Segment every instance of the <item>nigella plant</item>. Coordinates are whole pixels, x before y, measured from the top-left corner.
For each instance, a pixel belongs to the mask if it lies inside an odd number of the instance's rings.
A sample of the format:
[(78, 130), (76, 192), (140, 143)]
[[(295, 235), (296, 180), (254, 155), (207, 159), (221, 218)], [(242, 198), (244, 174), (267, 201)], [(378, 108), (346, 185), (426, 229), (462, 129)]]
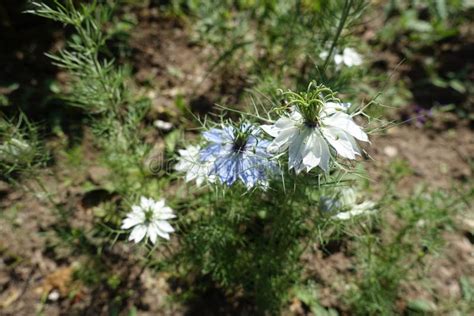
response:
[[(208, 190), (200, 190), (189, 202), (188, 216), (185, 227), (182, 246), (186, 265), (209, 275), (213, 281), (226, 288), (242, 289), (253, 298), (262, 310), (277, 314), (278, 307), (286, 298), (289, 289), (298, 280), (299, 260), (309, 244), (332, 233), (327, 227), (340, 228), (347, 219), (364, 218), (363, 214), (370, 215), (375, 206), (373, 202), (363, 202), (350, 190), (343, 190), (342, 179), (344, 172), (331, 172), (341, 167), (340, 158), (353, 159), (362, 154), (357, 141), (368, 142), (368, 136), (354, 120), (348, 103), (342, 103), (328, 87), (311, 83), (306, 91), (297, 93), (290, 91), (283, 93), (284, 107), (277, 106), (264, 118), (258, 112), (250, 117), (257, 119), (252, 122), (243, 118), (237, 124), (226, 121), (203, 131), (198, 145), (191, 145), (179, 151), (180, 157), (175, 169), (184, 173), (186, 182), (196, 181), (197, 186), (208, 184)], [(200, 200), (205, 205), (195, 204), (195, 197), (207, 197)], [(225, 194), (216, 194), (221, 186), (226, 187)], [(258, 125), (258, 119), (269, 124)]]

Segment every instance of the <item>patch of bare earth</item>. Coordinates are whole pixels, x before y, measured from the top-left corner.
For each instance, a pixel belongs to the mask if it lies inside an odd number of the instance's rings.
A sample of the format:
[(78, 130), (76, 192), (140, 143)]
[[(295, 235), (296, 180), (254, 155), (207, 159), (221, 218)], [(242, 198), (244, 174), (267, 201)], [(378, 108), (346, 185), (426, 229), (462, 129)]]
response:
[(369, 155), (374, 159), (366, 164), (370, 179), (376, 184), (382, 181), (384, 170), (395, 160), (405, 160), (411, 170), (411, 174), (402, 179), (398, 188), (403, 193), (412, 193), (417, 185), (424, 184), (433, 189), (450, 189), (461, 184), (467, 184), (471, 179), (473, 170), (470, 164), (474, 156), (474, 131), (466, 124), (460, 124), (454, 127), (449, 127), (449, 124), (438, 123), (439, 127), (429, 128), (419, 128), (414, 125), (404, 124), (389, 128), (383, 135), (376, 135), (370, 139), (372, 143), (369, 149)]
[(236, 72), (227, 72), (223, 66), (217, 71), (213, 63), (219, 57), (213, 48), (199, 44), (191, 37), (191, 27), (184, 21), (164, 17), (155, 9), (143, 9), (138, 14), (139, 23), (132, 34), (130, 42), (136, 81), (148, 88), (148, 95), (152, 100), (152, 116), (176, 120), (178, 115), (176, 103), (179, 98), (194, 113), (198, 115), (206, 114), (214, 110), (215, 103), (227, 105), (233, 105), (239, 102), (246, 86), (244, 79)]

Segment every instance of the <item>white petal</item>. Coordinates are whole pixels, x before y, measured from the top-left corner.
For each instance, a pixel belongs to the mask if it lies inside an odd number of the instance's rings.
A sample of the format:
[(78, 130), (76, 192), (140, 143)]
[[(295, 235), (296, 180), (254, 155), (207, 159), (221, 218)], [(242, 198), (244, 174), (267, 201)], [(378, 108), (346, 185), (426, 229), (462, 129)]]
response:
[(274, 125), (261, 125), (260, 128), (265, 132), (270, 135), (270, 136), (275, 137), (277, 136), (280, 130), (279, 128)]
[(174, 169), (179, 172), (185, 172), (189, 169), (190, 165), (188, 162), (181, 158), (179, 162), (174, 166)]
[(130, 235), (129, 240), (134, 240), (135, 243), (139, 243), (145, 236), (147, 232), (147, 227), (144, 225), (139, 225), (134, 227)]
[(290, 144), (294, 142), (295, 138), (297, 138), (300, 132), (299, 128), (295, 126), (285, 129), (281, 130), (279, 134), (278, 135), (269, 146), (268, 149), (269, 152), (282, 152), (286, 150), (290, 145)]
[(354, 122), (350, 116), (346, 114), (341, 112), (337, 112), (332, 115), (328, 116), (323, 119), (324, 124), (339, 128), (345, 130), (349, 134), (362, 141), (368, 142), (368, 138), (366, 133), (364, 133), (362, 129)]
[(143, 211), (141, 207), (137, 205), (133, 205), (132, 208), (133, 213), (138, 214), (143, 213)]
[(306, 166), (306, 171), (308, 172), (319, 164), (321, 160), (321, 145), (318, 139), (319, 137), (315, 129), (308, 137), (306, 141), (305, 147), (303, 153), (303, 165)]
[(269, 145), (268, 150), (270, 152), (280, 152), (285, 151), (288, 147), (290, 142), (292, 142), (292, 138), (299, 132), (299, 126), (301, 123), (302, 117), (295, 107), (293, 107), (291, 112), (290, 117), (282, 117), (276, 121), (274, 125), (263, 125), (262, 128), (264, 131), (273, 137), (275, 137), (274, 141)]
[(159, 214), (158, 213), (156, 219), (164, 220), (171, 219), (176, 217), (177, 216), (173, 214), (173, 210), (169, 207), (166, 207), (162, 208)]
[(352, 136), (348, 134), (341, 129), (333, 127), (328, 127), (326, 128), (322, 128), (323, 135), (334, 148), (338, 154), (345, 158), (351, 159), (355, 159), (357, 155), (361, 155), (357, 145), (354, 140)]
[(326, 102), (324, 106), (324, 111), (326, 115), (329, 115), (338, 111), (347, 112), (347, 110), (351, 107), (351, 103), (346, 103), (330, 102)]
[(342, 212), (335, 215), (334, 218), (342, 220), (347, 220), (355, 216), (356, 216), (360, 215), (364, 213), (364, 210), (352, 210), (350, 211)]
[(295, 168), (294, 169), (297, 175), (302, 171), (304, 167), (303, 162), (303, 157), (302, 157), (305, 144), (310, 133), (310, 132), (307, 128), (303, 128), (305, 129), (298, 130), (298, 132), (293, 138), (289, 146), (289, 169)]
[(159, 211), (160, 210), (164, 207), (165, 207), (165, 200), (163, 199), (158, 200), (155, 204), (154, 202), (153, 208), (155, 211)]
[(150, 198), (150, 199), (143, 196), (140, 199), (140, 206), (145, 210), (149, 209), (153, 209), (155, 203), (154, 200)]
[(365, 201), (360, 204), (359, 203), (359, 207), (366, 210), (370, 210), (375, 211), (374, 208), (376, 204), (375, 202), (371, 201)]
[(161, 237), (168, 240), (170, 239), (170, 235), (167, 233), (163, 231), (159, 230), (157, 230), (157, 234)]
[(149, 237), (152, 244), (155, 244), (157, 239), (158, 234), (158, 230), (156, 226), (152, 223), (153, 224), (150, 224), (148, 228), (148, 232), (147, 232)]
[(282, 117), (276, 121), (274, 125), (277, 129), (281, 131), (282, 130), (294, 127), (295, 125), (299, 125), (300, 124), (301, 116), (298, 112), (295, 111), (290, 114), (290, 117)]
[(198, 164), (198, 162), (200, 147), (198, 146), (189, 146), (185, 149), (182, 149), (178, 151), (180, 156), (179, 161), (175, 166), (175, 170), (183, 172), (187, 172), (188, 171), (196, 165)]
[(141, 223), (143, 222), (138, 218), (134, 217), (128, 217), (124, 219), (122, 224), (121, 229), (128, 229)]
[(169, 223), (165, 221), (157, 221), (156, 224), (159, 230), (164, 231), (162, 232), (170, 233), (175, 231)]
[(325, 140), (321, 137), (319, 139), (321, 146), (321, 159), (319, 167), (326, 172), (329, 172), (329, 168), (330, 154), (329, 148)]
[(185, 182), (190, 182), (197, 178), (197, 174), (193, 172), (190, 172), (189, 169), (185, 176)]
[(303, 163), (309, 171), (315, 167), (318, 166), (327, 173), (329, 170), (329, 163), (330, 155), (328, 146), (326, 142), (318, 130), (314, 130), (311, 135), (308, 141), (306, 149), (304, 154)]
[(343, 205), (351, 208), (350, 211), (340, 213), (334, 216), (334, 217), (338, 219), (345, 220), (349, 219), (355, 216), (363, 215), (372, 213), (376, 210), (374, 208), (376, 204), (372, 201), (365, 201), (356, 205), (357, 197), (357, 192), (350, 188), (343, 190), (340, 200)]

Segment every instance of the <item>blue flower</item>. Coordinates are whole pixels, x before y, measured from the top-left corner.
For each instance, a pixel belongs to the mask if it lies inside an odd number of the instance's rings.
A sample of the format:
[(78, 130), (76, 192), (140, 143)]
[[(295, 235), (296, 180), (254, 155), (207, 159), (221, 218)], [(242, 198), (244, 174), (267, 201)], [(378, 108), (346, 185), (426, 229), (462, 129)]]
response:
[(230, 125), (223, 125), (222, 128), (213, 128), (203, 133), (203, 137), (208, 141), (208, 145), (201, 150), (201, 162), (214, 161), (213, 165), (210, 169), (210, 175), (215, 175), (223, 183), (230, 186), (239, 179), (249, 189), (257, 185), (259, 185), (265, 188), (268, 186), (268, 177), (276, 172), (278, 168), (275, 161), (270, 160), (271, 155), (267, 151), (270, 142), (259, 137), (260, 132), (259, 128), (243, 122), (238, 128)]

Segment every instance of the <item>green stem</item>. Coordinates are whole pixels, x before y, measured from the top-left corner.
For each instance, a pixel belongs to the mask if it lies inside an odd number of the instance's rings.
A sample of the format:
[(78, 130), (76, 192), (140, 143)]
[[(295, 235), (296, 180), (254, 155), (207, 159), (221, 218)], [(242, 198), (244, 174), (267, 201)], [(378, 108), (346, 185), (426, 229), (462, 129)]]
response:
[(346, 0), (343, 9), (341, 17), (336, 34), (333, 41), (328, 54), (326, 58), (325, 62), (323, 66), (322, 71), (324, 73), (331, 58), (338, 41), (343, 29), (349, 15), (352, 5), (352, 0)]

